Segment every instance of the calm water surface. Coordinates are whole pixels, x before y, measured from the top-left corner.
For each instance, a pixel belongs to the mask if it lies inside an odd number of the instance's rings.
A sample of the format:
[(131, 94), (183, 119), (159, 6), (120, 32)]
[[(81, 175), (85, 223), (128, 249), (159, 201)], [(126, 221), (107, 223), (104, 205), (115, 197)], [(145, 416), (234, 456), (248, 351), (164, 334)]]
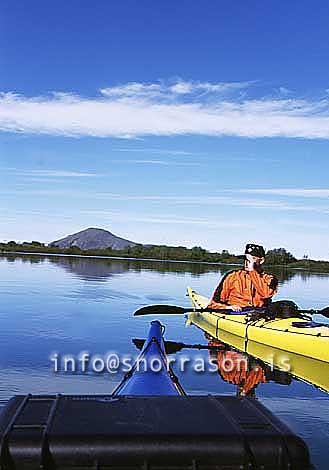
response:
[[(54, 352), (77, 355), (82, 351), (102, 355), (112, 351), (122, 354), (136, 355), (136, 350), (130, 339), (145, 337), (151, 317), (133, 317), (132, 312), (144, 305), (162, 303), (189, 306), (189, 301), (185, 295), (187, 285), (200, 292), (210, 296), (221, 275), (231, 268), (197, 264), (117, 260), (102, 260), (73, 257), (59, 257), (19, 256), (0, 256), (0, 407), (14, 394), (39, 393), (110, 393), (122, 378), (122, 373), (112, 374), (54, 373), (50, 355)], [(288, 386), (270, 381), (259, 385), (256, 391), (258, 398), (306, 441), (310, 449), (313, 463), (317, 468), (328, 468), (326, 458), (329, 441), (329, 395), (312, 386), (293, 379)], [(304, 308), (323, 307), (329, 304), (328, 288), (329, 276), (299, 272), (278, 273), (280, 280), (280, 292), (276, 298), (290, 298)], [(226, 382), (216, 373), (199, 374), (189, 371), (179, 377), (186, 391), (191, 394), (236, 394), (236, 386)], [(202, 332), (193, 327), (185, 328), (183, 316), (167, 316), (162, 319), (166, 326), (166, 339), (189, 343), (205, 343)], [(208, 354), (193, 351), (192, 354)]]

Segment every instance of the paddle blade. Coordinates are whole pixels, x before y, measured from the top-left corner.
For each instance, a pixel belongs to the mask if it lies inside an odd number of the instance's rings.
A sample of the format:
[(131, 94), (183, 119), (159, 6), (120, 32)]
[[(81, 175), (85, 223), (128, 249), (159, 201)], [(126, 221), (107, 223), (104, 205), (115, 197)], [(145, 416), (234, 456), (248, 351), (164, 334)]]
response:
[[(166, 352), (168, 354), (172, 354), (176, 353), (180, 351), (185, 347), (185, 343), (179, 343), (172, 341), (164, 341)], [(145, 343), (145, 340), (143, 339), (134, 338), (132, 341), (135, 346), (138, 350), (142, 350), (143, 347)]]
[(140, 339), (134, 338), (136, 339), (132, 339), (132, 341), (135, 346), (138, 350), (142, 350), (142, 349), (144, 345), (145, 341), (144, 339)]
[(185, 346), (185, 344), (172, 341), (165, 341), (165, 346), (166, 352), (169, 356), (169, 354), (174, 354), (181, 351)]
[(154, 315), (173, 314), (182, 314), (186, 313), (187, 309), (180, 307), (176, 306), (164, 305), (153, 305), (151, 306), (147, 306), (142, 308), (138, 310), (134, 313), (134, 316), (149, 315)]
[(318, 313), (325, 317), (329, 318), (329, 307), (325, 307), (325, 308), (319, 311)]

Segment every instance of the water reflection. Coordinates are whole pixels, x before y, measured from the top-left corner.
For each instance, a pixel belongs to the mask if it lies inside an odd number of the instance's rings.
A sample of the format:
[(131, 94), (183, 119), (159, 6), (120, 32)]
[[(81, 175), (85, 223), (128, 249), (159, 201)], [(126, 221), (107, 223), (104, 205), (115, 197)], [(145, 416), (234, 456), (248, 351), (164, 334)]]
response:
[(46, 260), (85, 280), (105, 280), (113, 275), (122, 274), (129, 271), (140, 272), (144, 270), (155, 271), (161, 273), (180, 273), (185, 272), (194, 275), (200, 275), (213, 272), (225, 272), (228, 268), (225, 266), (214, 264), (153, 260), (148, 260), (101, 258), (63, 255), (42, 255), (20, 254), (8, 254), (0, 256), (9, 262), (14, 262), (17, 260), (33, 264), (44, 263)]
[[(231, 270), (240, 268), (236, 265), (230, 265), (168, 261), (154, 260), (148, 260), (103, 258), (63, 255), (14, 254), (10, 254), (0, 255), (0, 260), (3, 259), (10, 263), (14, 263), (18, 260), (23, 263), (37, 264), (48, 263), (55, 265), (76, 276), (81, 279), (88, 281), (97, 281), (102, 282), (113, 276), (131, 272), (154, 271), (160, 273), (188, 273), (193, 276), (199, 276), (210, 273), (218, 273), (220, 276)], [(326, 276), (328, 274), (314, 273), (301, 270), (294, 270), (281, 267), (269, 267), (267, 270), (277, 276), (281, 285), (288, 283), (295, 277), (307, 281), (311, 275), (316, 278)]]
[(292, 381), (292, 377), (289, 373), (278, 370), (249, 355), (233, 350), (223, 343), (210, 339), (207, 344), (212, 347), (218, 347), (219, 351), (209, 350), (210, 359), (217, 367), (218, 373), (223, 380), (236, 386), (236, 392), (237, 396), (242, 397), (246, 396), (255, 398), (258, 385), (262, 383), (274, 382), (281, 385), (290, 385)]
[(90, 259), (67, 257), (49, 257), (50, 264), (51, 263), (61, 267), (66, 271), (75, 275), (78, 277), (87, 281), (92, 281), (94, 280), (102, 282), (115, 275), (123, 274), (130, 269), (123, 262), (111, 262), (100, 260), (90, 262)]
[[(16, 255), (0, 256), (0, 404), (6, 402), (13, 394), (40, 393), (110, 393), (123, 377), (119, 374), (77, 375), (54, 374), (49, 359), (51, 352), (76, 355), (85, 350), (97, 355), (113, 351), (123, 355), (136, 354), (134, 346), (128, 342), (134, 337), (143, 338), (153, 317), (133, 317), (132, 313), (142, 306), (160, 303), (189, 306), (189, 300), (185, 297), (186, 287), (191, 286), (209, 298), (223, 273), (237, 267), (231, 266), (136, 260), (101, 259), (61, 256)], [(329, 438), (329, 423), (328, 418), (329, 396), (316, 388), (294, 378), (288, 386), (278, 386), (282, 377), (268, 375), (268, 371), (254, 371), (259, 366), (252, 360), (246, 369), (242, 393), (248, 393), (248, 384), (253, 383), (247, 376), (265, 377), (266, 382), (259, 382), (255, 389), (258, 398), (264, 403), (308, 442), (313, 457), (319, 468), (327, 468), (326, 456)], [(293, 299), (297, 304), (305, 308), (321, 308), (328, 304), (328, 275), (301, 271), (269, 270), (276, 273), (280, 280), (279, 298)], [(219, 379), (217, 373), (199, 375), (189, 371), (179, 376), (184, 389), (190, 394), (235, 394), (237, 386)], [(167, 328), (168, 339), (194, 344), (203, 342), (203, 333), (197, 327), (185, 328), (183, 316), (168, 315), (160, 318)], [(191, 356), (202, 354), (207, 358), (208, 351), (190, 351)], [(183, 351), (177, 353), (177, 357), (185, 355)], [(308, 373), (316, 370), (310, 365)], [(305, 372), (305, 362), (300, 367)]]

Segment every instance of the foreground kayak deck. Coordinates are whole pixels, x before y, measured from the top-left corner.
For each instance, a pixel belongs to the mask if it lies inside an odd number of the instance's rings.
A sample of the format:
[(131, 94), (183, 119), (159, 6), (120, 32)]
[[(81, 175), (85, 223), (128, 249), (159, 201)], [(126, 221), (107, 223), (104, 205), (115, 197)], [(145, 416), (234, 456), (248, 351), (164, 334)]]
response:
[(132, 396), (118, 396), (114, 399), (111, 395), (67, 396), (28, 396), (15, 396), (8, 404), (0, 417), (0, 468), (8, 470), (71, 470), (147, 470), (236, 470), (240, 469), (251, 470), (310, 470), (309, 453), (305, 442), (292, 431), (257, 400), (246, 398), (242, 399), (229, 396), (150, 396), (146, 397)]
[[(311, 383), (326, 391), (329, 391), (329, 328), (323, 326), (312, 328), (298, 328), (291, 325), (295, 322), (302, 323), (306, 321), (300, 318), (276, 319), (269, 320), (261, 319), (247, 323), (245, 314), (241, 314), (198, 312), (192, 312), (187, 319), (187, 325), (195, 325), (213, 337), (241, 351), (251, 355), (274, 367), (289, 373), (296, 377)], [(205, 308), (209, 303), (209, 299), (196, 293), (189, 287), (188, 292), (193, 308)]]

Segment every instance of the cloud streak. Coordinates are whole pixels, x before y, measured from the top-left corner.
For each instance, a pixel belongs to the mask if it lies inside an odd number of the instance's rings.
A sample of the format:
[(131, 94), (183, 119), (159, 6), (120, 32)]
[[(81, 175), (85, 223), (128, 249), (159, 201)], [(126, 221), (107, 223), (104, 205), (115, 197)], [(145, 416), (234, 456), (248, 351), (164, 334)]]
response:
[(49, 178), (63, 177), (64, 178), (83, 178), (96, 177), (100, 176), (99, 174), (87, 172), (72, 171), (60, 170), (50, 170), (42, 169), (28, 170), (10, 169), (6, 169), (15, 173), (20, 176), (30, 176), (44, 178), (44, 177)]
[(28, 97), (11, 93), (0, 94), (0, 131), (80, 137), (84, 136), (122, 138), (136, 138), (150, 135), (157, 136), (190, 135), (231, 136), (255, 138), (262, 137), (277, 137), (323, 139), (329, 139), (329, 99), (311, 101), (281, 98), (273, 99), (269, 98), (251, 99), (241, 98), (241, 90), (249, 87), (250, 83), (211, 83), (177, 81), (173, 83), (130, 83), (114, 87), (102, 89), (97, 97), (84, 97), (76, 94), (58, 93), (47, 96)]
[(142, 202), (152, 204), (162, 204), (174, 206), (197, 206), (237, 207), (243, 208), (246, 210), (250, 209), (279, 211), (289, 211), (298, 213), (303, 212), (311, 212), (329, 215), (328, 205), (318, 204), (294, 203), (289, 201), (275, 200), (271, 199), (239, 197), (235, 195), (221, 196), (206, 196), (202, 195), (198, 196), (160, 195), (150, 195), (134, 194), (130, 195), (117, 193), (99, 192), (92, 193), (88, 192), (65, 190), (37, 189), (39, 190), (9, 191), (1, 191), (2, 196), (16, 196), (20, 194), (39, 197), (47, 197), (79, 199), (90, 199), (104, 201), (114, 201), (118, 203), (125, 202), (137, 203)]
[(238, 191), (240, 192), (250, 194), (270, 195), (291, 197), (320, 198), (329, 198), (329, 189), (292, 188), (270, 188), (268, 189), (242, 189)]
[(174, 100), (179, 96), (188, 95), (189, 97), (209, 94), (220, 94), (222, 95), (247, 88), (255, 82), (226, 82), (213, 83), (207, 82), (178, 80), (172, 83), (167, 83), (163, 81), (151, 84), (135, 82), (132, 82), (113, 87), (100, 89), (101, 94), (107, 97), (144, 98), (148, 99), (153, 98), (160, 99), (164, 101), (170, 101)]
[(186, 166), (190, 167), (195, 166), (202, 166), (202, 162), (195, 162), (183, 161), (185, 162), (178, 161), (168, 160), (136, 159), (126, 159), (124, 160), (112, 160), (113, 163), (120, 163), (125, 165), (128, 164), (151, 165), (176, 166)]
[(157, 216), (145, 214), (135, 214), (123, 212), (105, 211), (95, 210), (97, 211), (81, 211), (82, 214), (95, 217), (96, 216), (107, 219), (128, 222), (126, 221), (142, 223), (180, 225), (198, 225), (210, 228), (247, 228), (252, 226), (242, 222), (236, 222), (211, 218), (202, 218), (178, 217), (170, 214), (162, 216)]
[(151, 148), (132, 148), (134, 147), (127, 148), (121, 147), (119, 148), (114, 148), (113, 150), (120, 152), (127, 153), (135, 152), (133, 153), (153, 154), (168, 155), (173, 156), (202, 156), (198, 153), (194, 153), (186, 151), (180, 150), (167, 149)]

